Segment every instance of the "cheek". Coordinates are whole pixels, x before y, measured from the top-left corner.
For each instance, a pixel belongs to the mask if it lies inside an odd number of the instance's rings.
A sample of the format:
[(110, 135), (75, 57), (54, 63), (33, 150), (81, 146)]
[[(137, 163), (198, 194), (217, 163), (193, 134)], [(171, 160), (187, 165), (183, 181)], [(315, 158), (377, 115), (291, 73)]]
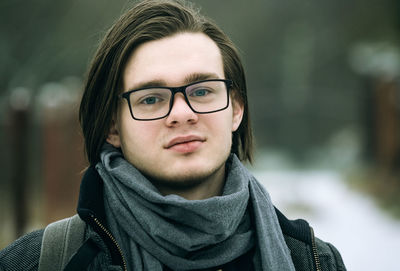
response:
[(140, 154), (142, 156), (151, 153), (154, 148), (157, 144), (158, 140), (159, 129), (156, 123), (150, 122), (136, 121), (132, 119), (123, 119), (120, 123), (119, 131), (120, 131), (121, 144), (121, 148), (124, 155), (126, 159), (131, 161), (136, 160), (135, 157)]
[[(214, 132), (214, 133), (218, 133), (214, 136), (220, 137), (219, 138), (220, 143), (224, 142), (229, 143), (231, 140), (233, 120), (232, 117), (232, 111), (227, 109), (225, 113), (225, 111), (220, 111), (221, 115), (217, 118), (212, 119), (213, 123), (213, 124), (211, 128)], [(212, 117), (212, 114), (209, 116)]]
[(144, 147), (153, 145), (149, 143), (156, 141), (155, 140), (155, 136), (156, 132), (155, 129), (151, 129), (150, 127), (141, 127), (141, 125), (133, 125), (125, 127), (124, 127), (121, 134), (122, 140), (124, 145), (129, 148), (131, 146)]

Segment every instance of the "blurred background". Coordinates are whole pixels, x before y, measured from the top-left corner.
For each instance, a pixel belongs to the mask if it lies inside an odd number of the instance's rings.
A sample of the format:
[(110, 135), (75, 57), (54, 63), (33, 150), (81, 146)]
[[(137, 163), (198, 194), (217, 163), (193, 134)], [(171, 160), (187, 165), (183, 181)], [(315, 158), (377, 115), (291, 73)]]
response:
[[(249, 102), (256, 142), (256, 163), (248, 166), (269, 191), (275, 204), (291, 218), (307, 218), (319, 237), (336, 245), (341, 252), (349, 270), (395, 270), (397, 265), (394, 261), (400, 248), (400, 6), (399, 0), (343, 0), (329, 1), (235, 0), (225, 1), (199, 0), (195, 3), (228, 34), (239, 48), (247, 73)], [(81, 176), (86, 165), (77, 115), (85, 72), (100, 41), (109, 27), (133, 2), (124, 0), (73, 0), (65, 1), (33, 0), (29, 1), (1, 0), (0, 11), (0, 249), (22, 234), (41, 227), (52, 221), (74, 214)]]

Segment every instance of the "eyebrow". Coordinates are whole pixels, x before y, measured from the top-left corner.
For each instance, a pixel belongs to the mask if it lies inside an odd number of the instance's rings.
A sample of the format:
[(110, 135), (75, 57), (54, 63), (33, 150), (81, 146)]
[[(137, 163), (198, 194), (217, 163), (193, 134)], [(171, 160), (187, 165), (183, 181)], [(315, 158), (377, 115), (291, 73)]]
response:
[[(214, 79), (222, 79), (217, 74), (213, 73), (194, 73), (187, 75), (184, 79), (184, 85), (203, 80)], [(156, 79), (154, 80), (148, 81), (140, 83), (128, 89), (128, 91), (144, 88), (153, 87), (166, 87), (167, 85), (166, 81), (161, 79)]]

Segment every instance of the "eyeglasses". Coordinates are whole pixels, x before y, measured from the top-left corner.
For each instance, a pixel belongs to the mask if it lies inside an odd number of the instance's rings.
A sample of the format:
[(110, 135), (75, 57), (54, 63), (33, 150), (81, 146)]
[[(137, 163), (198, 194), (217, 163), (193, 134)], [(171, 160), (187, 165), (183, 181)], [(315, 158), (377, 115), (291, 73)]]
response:
[(214, 79), (209, 80), (203, 80), (179, 87), (147, 87), (133, 90), (120, 94), (119, 97), (127, 100), (132, 118), (136, 120), (147, 121), (160, 119), (168, 116), (171, 111), (174, 101), (175, 93), (182, 93), (188, 105), (193, 112), (201, 114), (211, 113), (221, 111), (227, 108), (229, 104), (229, 91), (232, 86), (232, 80)]

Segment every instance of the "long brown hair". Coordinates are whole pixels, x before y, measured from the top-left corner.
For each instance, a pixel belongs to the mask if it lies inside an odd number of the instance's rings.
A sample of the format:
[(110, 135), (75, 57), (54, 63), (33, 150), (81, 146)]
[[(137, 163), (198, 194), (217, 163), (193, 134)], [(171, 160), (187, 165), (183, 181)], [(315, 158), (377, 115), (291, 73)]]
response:
[(107, 33), (94, 56), (88, 72), (80, 107), (79, 118), (83, 133), (86, 153), (89, 162), (92, 166), (98, 162), (101, 148), (108, 134), (112, 119), (116, 112), (118, 103), (117, 95), (122, 91), (122, 75), (127, 61), (132, 52), (141, 44), (173, 35), (180, 32), (200, 32), (205, 34), (213, 40), (219, 47), (223, 60), (225, 78), (233, 80), (233, 98), (238, 100), (244, 107), (244, 115), (240, 126), (233, 134), (231, 152), (235, 153), (243, 161), (252, 161), (252, 143), (253, 139), (248, 108), (246, 84), (244, 70), (236, 48), (230, 39), (219, 28), (216, 24), (202, 16), (192, 4), (183, 1), (165, 0), (149, 0), (140, 2), (123, 14)]

